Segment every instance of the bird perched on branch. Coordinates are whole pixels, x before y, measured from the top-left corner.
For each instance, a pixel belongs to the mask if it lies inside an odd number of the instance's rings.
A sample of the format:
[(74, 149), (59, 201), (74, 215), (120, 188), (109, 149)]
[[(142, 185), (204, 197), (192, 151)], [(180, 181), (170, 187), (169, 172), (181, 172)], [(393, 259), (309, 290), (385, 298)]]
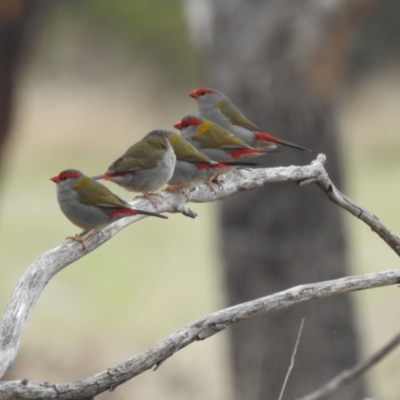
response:
[(198, 88), (187, 94), (192, 98), (196, 99), (199, 111), (201, 117), (210, 120), (226, 129), (252, 147), (260, 147), (266, 149), (273, 149), (280, 145), (291, 147), (300, 150), (311, 151), (310, 149), (282, 140), (263, 131), (251, 121), (245, 117), (243, 113), (237, 108), (227, 96), (218, 90), (207, 88)]
[(224, 128), (209, 120), (191, 115), (188, 115), (174, 125), (175, 128), (180, 130), (182, 137), (194, 145), (200, 151), (213, 160), (224, 163), (234, 161), (242, 161), (264, 154), (264, 150), (251, 147), (243, 141), (235, 136)]
[[(163, 187), (171, 178), (175, 167), (176, 157), (172, 148), (168, 140), (168, 132), (161, 130), (153, 130), (142, 139), (131, 147), (119, 158), (115, 162), (111, 164), (106, 173), (92, 178), (109, 180), (121, 186), (130, 191), (141, 192), (154, 206), (157, 211), (157, 205), (151, 197), (155, 192)], [(155, 195), (162, 197), (160, 193)]]
[(128, 216), (132, 216), (140, 214), (162, 218), (166, 219), (168, 217), (161, 215), (146, 211), (138, 210), (131, 208), (129, 204), (114, 194), (106, 187), (100, 183), (93, 180), (78, 170), (68, 169), (49, 179), (57, 184), (57, 198), (61, 209), (65, 216), (75, 225), (83, 229), (83, 234), (66, 237), (82, 243), (84, 250), (88, 251), (85, 241), (93, 232), (98, 231), (111, 223)]
[(254, 163), (236, 162), (232, 162), (222, 163), (212, 160), (204, 154), (197, 150), (193, 145), (178, 134), (170, 132), (168, 139), (172, 146), (176, 156), (176, 163), (173, 175), (168, 183), (170, 190), (182, 190), (186, 196), (185, 189), (190, 189), (198, 185), (199, 183), (204, 182), (213, 190), (211, 182), (222, 174), (230, 171), (238, 166), (245, 166), (254, 165)]

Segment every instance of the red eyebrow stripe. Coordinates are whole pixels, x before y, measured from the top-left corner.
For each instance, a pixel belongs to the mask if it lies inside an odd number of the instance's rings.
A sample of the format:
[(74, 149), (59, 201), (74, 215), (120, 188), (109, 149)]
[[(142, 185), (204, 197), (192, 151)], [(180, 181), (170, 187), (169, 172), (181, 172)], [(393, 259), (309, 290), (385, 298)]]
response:
[(78, 177), (78, 173), (75, 171), (67, 171), (69, 172), (64, 172), (60, 173), (59, 177), (61, 178), (59, 179), (66, 178), (64, 177), (69, 178), (71, 179), (76, 178)]
[(198, 118), (192, 117), (194, 118), (190, 118), (184, 119), (180, 122), (185, 122), (190, 125), (199, 125), (201, 122), (202, 121)]
[(199, 97), (200, 93), (204, 93), (215, 94), (215, 91), (211, 89), (207, 88), (200, 87), (192, 91), (188, 94), (189, 96), (195, 98)]

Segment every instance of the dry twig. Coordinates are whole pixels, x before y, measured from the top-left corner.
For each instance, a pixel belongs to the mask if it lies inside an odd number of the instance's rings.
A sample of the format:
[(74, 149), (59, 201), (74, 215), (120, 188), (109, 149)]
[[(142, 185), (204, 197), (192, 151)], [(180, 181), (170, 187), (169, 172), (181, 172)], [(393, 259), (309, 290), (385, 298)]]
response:
[(283, 396), (284, 391), (286, 387), (288, 379), (293, 368), (294, 364), (295, 355), (296, 355), (300, 339), (304, 324), (305, 319), (303, 318), (301, 322), (300, 328), (297, 337), (294, 349), (292, 355), (290, 364), (282, 387), (280, 395), (278, 400), (281, 400)]
[(298, 399), (299, 400), (317, 400), (325, 398), (339, 389), (357, 379), (369, 369), (375, 365), (393, 350), (397, 346), (400, 344), (400, 333), (399, 333), (374, 354), (362, 362), (351, 368), (342, 372), (322, 387), (314, 392), (308, 395)]

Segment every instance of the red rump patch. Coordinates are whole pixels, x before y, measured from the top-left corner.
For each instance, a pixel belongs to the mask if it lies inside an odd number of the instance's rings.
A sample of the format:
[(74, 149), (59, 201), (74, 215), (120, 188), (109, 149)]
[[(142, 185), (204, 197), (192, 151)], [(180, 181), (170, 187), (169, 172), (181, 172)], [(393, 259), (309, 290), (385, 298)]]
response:
[(230, 155), (235, 159), (236, 159), (242, 155), (247, 154), (255, 154), (263, 152), (259, 149), (253, 148), (238, 148), (240, 149), (236, 149), (230, 152)]
[(197, 164), (196, 162), (196, 166), (199, 170), (203, 170), (213, 168), (214, 166), (209, 163), (205, 162), (198, 162)]
[(124, 215), (137, 215), (138, 213), (136, 210), (127, 208), (117, 208), (113, 209), (107, 214), (111, 217), (118, 217)]
[(205, 162), (200, 162), (196, 163), (196, 165), (197, 169), (202, 170), (204, 170), (210, 168), (210, 164)]
[(109, 179), (114, 177), (123, 176), (127, 174), (127, 172), (117, 172), (115, 173), (106, 173), (100, 176), (103, 179)]
[(216, 163), (218, 164), (211, 166), (215, 169), (223, 169), (229, 167), (225, 164), (221, 163)]
[(261, 141), (267, 141), (275, 143), (281, 143), (281, 139), (275, 137), (264, 132), (257, 132), (255, 136), (255, 139)]
[(218, 163), (212, 164), (204, 162), (198, 162), (197, 164), (196, 162), (196, 166), (199, 170), (212, 169), (222, 169), (227, 167), (226, 165), (222, 163)]

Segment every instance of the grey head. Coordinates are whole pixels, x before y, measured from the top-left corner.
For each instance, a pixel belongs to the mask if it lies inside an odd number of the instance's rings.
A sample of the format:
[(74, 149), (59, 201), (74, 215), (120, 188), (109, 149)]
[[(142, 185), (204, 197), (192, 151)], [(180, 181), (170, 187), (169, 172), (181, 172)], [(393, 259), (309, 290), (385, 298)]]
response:
[(56, 183), (57, 185), (57, 190), (69, 190), (81, 179), (87, 176), (78, 170), (74, 169), (68, 169), (61, 172), (57, 175), (49, 179), (52, 181)]
[(169, 133), (170, 132), (161, 129), (151, 130), (148, 134), (146, 134), (144, 138), (160, 139), (164, 141), (168, 141)]

